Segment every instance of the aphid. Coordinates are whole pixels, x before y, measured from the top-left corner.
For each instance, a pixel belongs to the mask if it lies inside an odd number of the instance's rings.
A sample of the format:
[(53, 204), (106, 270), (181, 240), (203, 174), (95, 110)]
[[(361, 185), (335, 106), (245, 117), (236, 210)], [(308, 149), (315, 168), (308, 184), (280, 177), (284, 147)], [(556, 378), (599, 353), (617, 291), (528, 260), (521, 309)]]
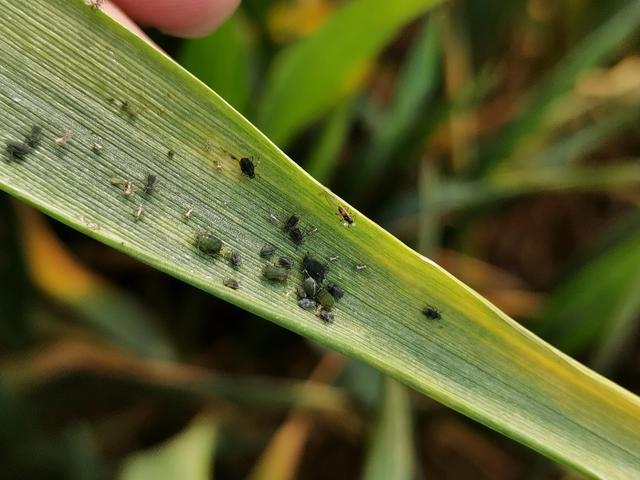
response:
[(292, 240), (294, 244), (299, 245), (304, 242), (304, 235), (300, 229), (301, 228), (295, 227), (289, 230), (289, 236), (291, 240)]
[(191, 218), (191, 217), (193, 213), (193, 208), (189, 208), (185, 213), (184, 215), (187, 219)]
[(307, 273), (311, 277), (319, 283), (323, 283), (327, 270), (327, 266), (307, 254), (303, 259), (303, 271)]
[(72, 137), (74, 133), (73, 130), (66, 130), (63, 134), (63, 135), (59, 137), (54, 139), (54, 141), (57, 145), (61, 146), (67, 143)]
[(100, 144), (96, 142), (94, 142), (92, 146), (92, 151), (97, 154), (99, 154), (102, 152), (103, 148), (104, 147)]
[(278, 263), (281, 267), (289, 269), (291, 269), (293, 265), (293, 262), (291, 258), (286, 256), (283, 256), (278, 259)]
[(154, 189), (154, 186), (157, 180), (157, 176), (154, 174), (148, 174), (146, 178), (146, 183), (144, 189), (144, 193), (148, 194), (152, 193)]
[(19, 142), (8, 142), (6, 146), (6, 151), (8, 155), (10, 160), (14, 160), (16, 159), (23, 160), (26, 155), (32, 152), (31, 147), (25, 143)]
[(213, 144), (208, 140), (207, 140), (204, 145), (204, 150), (206, 153), (210, 153), (211, 152), (213, 148)]
[(230, 253), (229, 257), (229, 261), (232, 267), (237, 268), (241, 266), (241, 257), (240, 252), (239, 252), (235, 250)]
[(171, 159), (173, 159), (175, 154), (175, 151), (173, 149), (169, 149), (167, 152), (167, 156)]
[(131, 117), (133, 117), (140, 113), (141, 110), (140, 107), (133, 103), (133, 102), (129, 100), (125, 100), (123, 101), (122, 101), (120, 106), (121, 110), (128, 114)]
[(216, 255), (221, 251), (222, 247), (222, 241), (213, 235), (206, 233), (202, 233), (197, 235), (196, 240), (196, 245), (199, 250), (203, 253), (209, 255)]
[(298, 306), (303, 309), (308, 310), (316, 309), (315, 308), (317, 304), (314, 300), (306, 298), (303, 298), (298, 301)]
[(302, 286), (305, 293), (307, 297), (311, 298), (315, 297), (317, 289), (317, 285), (316, 281), (312, 278), (311, 277), (307, 277), (304, 281)]
[(302, 286), (297, 286), (296, 288), (296, 292), (298, 299), (302, 299), (307, 298), (306, 292)]
[(323, 308), (327, 310), (331, 310), (335, 304), (335, 300), (333, 296), (325, 289), (320, 289), (316, 294), (315, 299)]
[(292, 214), (287, 220), (285, 223), (284, 228), (287, 231), (289, 231), (297, 226), (299, 219), (295, 214)]
[(336, 301), (341, 299), (344, 295), (344, 290), (338, 286), (332, 283), (329, 283), (326, 288), (327, 290), (333, 297)]
[(333, 322), (335, 317), (334, 313), (328, 310), (323, 309), (319, 309), (318, 315), (323, 321), (327, 323), (331, 323)]
[(339, 205), (338, 207), (338, 211), (339, 213), (345, 221), (347, 223), (344, 225), (354, 225), (354, 220), (352, 216), (344, 207)]
[(34, 149), (38, 147), (41, 141), (42, 135), (42, 129), (40, 126), (34, 125), (31, 130), (29, 134), (25, 136), (25, 142), (30, 148)]
[(362, 264), (358, 264), (354, 266), (357, 271), (359, 271), (363, 270), (367, 268), (367, 265)]
[(334, 262), (338, 260), (340, 257), (336, 255), (334, 256), (327, 257), (330, 262)]
[(434, 320), (440, 320), (441, 318), (441, 314), (439, 310), (435, 307), (428, 305), (422, 311), (423, 314), (428, 318)]
[(134, 221), (138, 221), (142, 215), (144, 211), (144, 209), (142, 205), (138, 205), (138, 207), (134, 210), (133, 214), (134, 218)]
[(236, 290), (234, 289), (238, 289), (240, 287), (239, 283), (236, 279), (230, 278), (228, 278), (223, 280), (223, 284), (227, 287)]
[(214, 163), (216, 170), (219, 170), (217, 171), (221, 172), (223, 171), (223, 167), (221, 162), (219, 160), (215, 160)]
[(266, 244), (261, 248), (260, 252), (260, 256), (265, 259), (268, 259), (272, 257), (275, 252), (276, 248), (272, 245), (270, 244)]
[(244, 157), (240, 159), (240, 166), (242, 173), (243, 174), (251, 179), (255, 178), (255, 167), (253, 163), (249, 158), (245, 157)]
[(133, 185), (131, 181), (127, 180), (128, 181), (125, 181), (122, 187), (123, 191), (123, 194), (127, 197), (131, 196), (133, 193)]
[(263, 276), (268, 280), (274, 282), (285, 282), (288, 278), (289, 270), (277, 266), (271, 265), (266, 265), (263, 270)]

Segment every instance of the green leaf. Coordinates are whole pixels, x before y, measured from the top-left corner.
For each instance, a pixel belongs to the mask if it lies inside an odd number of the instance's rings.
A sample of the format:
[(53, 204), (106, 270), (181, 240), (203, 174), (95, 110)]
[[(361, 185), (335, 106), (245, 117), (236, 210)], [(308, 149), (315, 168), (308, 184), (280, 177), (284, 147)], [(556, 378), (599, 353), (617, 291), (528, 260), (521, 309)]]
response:
[(392, 2), (384, 0), (353, 0), (340, 9), (315, 34), (283, 51), (273, 64), (265, 88), (263, 101), (258, 112), (257, 123), (274, 142), (282, 146), (287, 144), (296, 133), (332, 108), (358, 85), (369, 64), (379, 52), (394, 36), (404, 24), (437, 4), (440, 0), (399, 0)]
[(405, 387), (392, 380), (387, 378), (385, 382), (384, 394), (380, 405), (376, 424), (371, 437), (363, 476), (364, 480), (383, 480), (387, 479), (410, 480), (414, 478), (414, 466), (411, 409), (409, 395)]
[[(79, 0), (1, 0), (0, 130), (3, 141), (21, 141), (34, 123), (43, 127), (42, 144), (22, 159), (0, 160), (0, 188), (84, 233), (199, 288), (246, 309), (321, 344), (364, 361), (421, 392), (545, 454), (590, 475), (612, 478), (631, 478), (640, 468), (640, 401), (635, 396), (575, 362), (534, 336), (442, 269), (410, 249), (355, 210), (357, 227), (344, 227), (336, 211), (338, 204), (351, 208), (325, 190), (215, 94), (159, 52)], [(327, 325), (312, 313), (298, 308), (293, 289), (302, 279), (300, 261), (306, 252), (320, 259), (336, 254), (340, 260), (330, 263), (327, 278), (347, 291), (335, 308), (335, 321)], [(263, 277), (264, 262), (258, 252), (266, 242), (296, 260), (287, 284), (273, 284)], [(224, 241), (223, 254), (211, 258), (196, 249), (196, 235), (208, 231)], [(303, 245), (297, 248), (283, 231), (282, 220), (295, 211), (307, 236)], [(243, 176), (237, 159), (241, 156), (254, 157), (256, 178)], [(132, 181), (135, 194), (128, 196), (110, 181), (114, 176)], [(232, 249), (242, 254), (244, 264), (236, 271), (225, 257)], [(421, 313), (426, 304), (441, 310), (441, 320), (429, 320)], [(151, 172), (159, 177), (153, 193), (143, 193), (145, 178)], [(58, 146), (53, 140), (68, 128), (76, 133), (66, 145)], [(232, 276), (241, 283), (238, 291), (225, 287), (222, 281)], [(103, 149), (91, 148), (96, 141)]]
[(119, 474), (119, 480), (171, 480), (175, 479), (188, 480), (207, 480), (211, 478), (211, 472), (214, 448), (217, 442), (218, 422), (215, 418), (205, 414), (198, 417), (182, 432), (159, 447), (135, 454), (126, 460)]

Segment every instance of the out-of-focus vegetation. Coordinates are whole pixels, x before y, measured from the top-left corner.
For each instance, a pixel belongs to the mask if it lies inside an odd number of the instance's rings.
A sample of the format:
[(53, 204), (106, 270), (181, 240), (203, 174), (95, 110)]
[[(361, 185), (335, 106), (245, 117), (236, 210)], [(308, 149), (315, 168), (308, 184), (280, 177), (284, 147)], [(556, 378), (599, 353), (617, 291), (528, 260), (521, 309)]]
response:
[[(424, 17), (420, 1), (371, 11), (363, 1), (296, 0), (286, 1), (245, 0), (236, 14), (217, 31), (204, 39), (181, 41), (150, 32), (161, 46), (256, 124), (314, 176), (408, 244), (431, 257), (529, 329), (633, 392), (640, 392), (640, 211), (640, 174), (638, 116), (640, 101), (640, 8), (637, 1), (562, 0), (447, 1)], [(0, 200), (0, 331), (1, 359), (0, 422), (2, 474), (8, 478), (210, 478), (294, 479), (335, 478), (559, 478), (570, 475), (546, 459), (388, 380), (370, 368), (322, 351), (303, 339), (185, 285), (45, 218), (3, 196)]]

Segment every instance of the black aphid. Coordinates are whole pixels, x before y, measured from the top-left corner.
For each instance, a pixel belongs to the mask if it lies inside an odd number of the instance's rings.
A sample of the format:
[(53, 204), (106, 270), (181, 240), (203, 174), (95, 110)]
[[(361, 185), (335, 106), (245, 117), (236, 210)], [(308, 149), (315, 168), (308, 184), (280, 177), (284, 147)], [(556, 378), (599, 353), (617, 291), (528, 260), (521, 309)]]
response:
[(289, 233), (290, 238), (296, 245), (300, 245), (304, 240), (304, 235), (300, 229), (301, 228), (295, 227), (291, 229), (290, 228)]
[(148, 174), (146, 178), (146, 183), (144, 188), (144, 192), (148, 194), (152, 193), (154, 189), (154, 186), (157, 180), (157, 176), (154, 174)]
[(223, 280), (223, 284), (227, 287), (233, 289), (237, 289), (240, 287), (239, 283), (236, 279), (230, 278), (228, 278)]
[(284, 229), (288, 231), (296, 227), (299, 221), (299, 218), (294, 214), (292, 214), (287, 220), (284, 225)]
[(422, 310), (422, 313), (428, 318), (434, 320), (439, 320), (441, 319), (441, 315), (440, 311), (436, 308), (432, 306), (429, 305)]
[(335, 303), (334, 297), (325, 289), (320, 289), (316, 294), (315, 299), (323, 308), (327, 310), (331, 310)]
[(331, 283), (326, 286), (328, 292), (333, 296), (335, 300), (340, 300), (344, 295), (344, 290), (338, 286), (332, 283)]
[(288, 278), (289, 270), (285, 269), (281, 267), (270, 265), (266, 265), (263, 270), (263, 276), (267, 279), (273, 282), (285, 282)]
[(315, 297), (317, 289), (317, 285), (316, 281), (312, 278), (311, 277), (307, 277), (304, 281), (302, 286), (307, 298), (308, 297), (311, 298)]
[(199, 250), (203, 253), (209, 255), (213, 255), (217, 254), (221, 251), (222, 247), (222, 241), (213, 235), (206, 233), (202, 233), (197, 235), (196, 240), (196, 245)]
[(315, 309), (316, 305), (317, 305), (315, 301), (311, 299), (305, 298), (303, 298), (298, 301), (298, 306), (303, 309), (308, 310)]
[(298, 299), (302, 299), (307, 298), (306, 292), (302, 286), (297, 286), (296, 288), (296, 292)]
[(278, 259), (278, 263), (281, 267), (289, 269), (291, 269), (293, 265), (293, 261), (290, 257), (284, 256), (283, 256)]
[(25, 143), (30, 147), (34, 149), (38, 147), (41, 141), (42, 135), (42, 129), (40, 126), (34, 125), (31, 130), (29, 134), (25, 138)]
[(330, 310), (321, 309), (318, 314), (318, 315), (321, 319), (327, 323), (332, 323), (334, 320), (335, 316), (333, 312), (329, 311)]
[(235, 250), (230, 253), (229, 257), (229, 261), (232, 267), (237, 268), (241, 266), (241, 256), (239, 252)]
[(8, 142), (6, 146), (6, 151), (8, 156), (11, 161), (16, 159), (23, 160), (25, 156), (32, 152), (31, 147), (25, 143), (19, 142)]
[(260, 252), (260, 256), (263, 258), (268, 259), (272, 257), (275, 252), (276, 248), (272, 245), (270, 244), (266, 244), (261, 248)]
[(303, 259), (303, 271), (307, 273), (311, 277), (319, 283), (323, 283), (327, 270), (327, 266), (307, 254)]
[(244, 157), (240, 159), (240, 165), (242, 173), (246, 176), (252, 179), (255, 177), (255, 167), (253, 163), (249, 158), (245, 157)]

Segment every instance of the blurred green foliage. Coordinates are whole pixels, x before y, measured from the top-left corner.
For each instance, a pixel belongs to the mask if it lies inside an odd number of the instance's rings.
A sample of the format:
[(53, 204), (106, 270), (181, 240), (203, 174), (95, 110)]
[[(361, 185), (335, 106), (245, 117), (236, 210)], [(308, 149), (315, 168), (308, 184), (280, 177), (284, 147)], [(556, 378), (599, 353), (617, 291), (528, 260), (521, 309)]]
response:
[[(636, 1), (461, 0), (448, 2), (426, 15), (433, 1), (315, 0), (245, 1), (235, 15), (210, 36), (194, 40), (164, 40), (178, 61), (251, 119), (312, 174), (411, 245), (438, 258), (455, 251), (458, 261), (444, 266), (567, 353), (592, 364), (632, 391), (640, 389), (639, 364), (640, 272), (638, 113), (640, 98), (640, 4)], [(298, 478), (325, 478), (322, 467), (331, 466), (332, 478), (391, 478), (411, 478), (412, 468), (426, 477), (467, 478), (524, 478), (523, 472), (544, 472), (537, 478), (557, 478), (559, 468), (468, 421), (457, 417), (447, 437), (438, 437), (436, 427), (454, 415), (420, 397), (410, 403), (407, 391), (352, 362), (333, 385), (313, 391), (313, 400), (297, 380), (307, 377), (320, 354), (312, 344), (136, 263), (54, 223), (44, 227), (78, 256), (70, 259), (100, 279), (95, 289), (85, 296), (68, 298), (38, 281), (28, 260), (30, 231), (19, 226), (33, 221), (4, 196), (0, 197), (0, 346), (1, 350), (0, 419), (2, 478), (116, 478), (208, 478), (214, 447), (217, 478), (241, 478), (248, 474), (287, 409), (302, 405), (314, 411), (317, 427), (299, 461)], [(296, 15), (327, 13), (309, 22), (316, 29), (292, 29), (284, 41), (277, 31), (276, 7), (281, 21)], [(232, 373), (228, 380), (208, 377), (195, 367)], [(213, 315), (234, 319), (223, 328), (209, 321)], [(205, 407), (217, 417), (193, 417)], [(523, 304), (524, 293), (536, 301)]]

